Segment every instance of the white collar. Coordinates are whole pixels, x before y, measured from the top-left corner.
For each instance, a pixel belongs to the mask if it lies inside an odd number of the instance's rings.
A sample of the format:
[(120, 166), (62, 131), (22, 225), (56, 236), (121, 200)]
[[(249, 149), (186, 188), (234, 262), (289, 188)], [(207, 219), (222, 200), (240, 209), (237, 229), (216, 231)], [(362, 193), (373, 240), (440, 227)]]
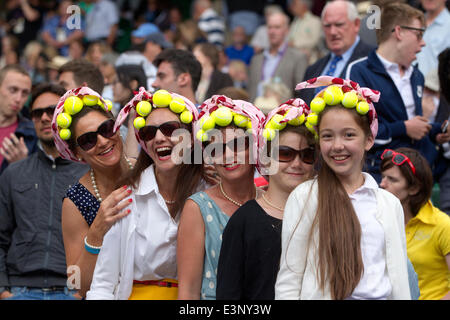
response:
[[(399, 73), (400, 69), (400, 68), (399, 64), (392, 62), (382, 57), (377, 51), (376, 54), (383, 65), (387, 71), (390, 71)], [(405, 70), (403, 78), (404, 77), (406, 76), (408, 78), (409, 78), (413, 71), (414, 67), (411, 65)]]
[(150, 193), (153, 191), (157, 193), (159, 193), (159, 189), (157, 183), (155, 174), (154, 169), (154, 165), (152, 164), (141, 173), (139, 185), (135, 191), (135, 194), (140, 195), (145, 195)]

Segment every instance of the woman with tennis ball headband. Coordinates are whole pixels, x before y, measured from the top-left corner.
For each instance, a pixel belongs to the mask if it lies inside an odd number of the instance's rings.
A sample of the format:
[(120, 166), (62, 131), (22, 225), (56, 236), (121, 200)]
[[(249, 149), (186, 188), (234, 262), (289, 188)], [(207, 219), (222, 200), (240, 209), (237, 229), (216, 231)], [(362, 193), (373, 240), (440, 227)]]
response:
[[(301, 184), (290, 194), (285, 207), (282, 230), (282, 251), (275, 289), (275, 299), (411, 299), (408, 278), (406, 244), (403, 211), (400, 201), (390, 193), (380, 188), (372, 176), (362, 171), (366, 152), (373, 146), (378, 126), (378, 121), (372, 102), (379, 100), (379, 92), (366, 88), (361, 88), (353, 81), (329, 77), (321, 77), (297, 84), (296, 89), (311, 88), (326, 86), (316, 97), (325, 100), (325, 106), (320, 99), (317, 107), (311, 104), (311, 109), (317, 112), (317, 117), (308, 116), (307, 120), (317, 132), (320, 155), (320, 165), (316, 177)], [(360, 102), (366, 102), (370, 108), (357, 109)], [(350, 91), (358, 96), (350, 99), (343, 101)]]
[[(257, 199), (248, 201), (232, 215), (223, 232), (223, 239), (219, 259), (217, 281), (217, 299), (232, 300), (273, 300), (275, 296), (275, 283), (278, 270), (281, 252), (281, 227), (285, 203), (289, 195), (296, 186), (309, 179), (315, 175), (314, 166), (317, 154), (315, 150), (315, 135), (304, 125), (306, 117), (309, 113), (309, 107), (300, 99), (290, 99), (269, 113), (260, 132), (260, 153), (267, 153), (266, 144), (271, 152), (270, 165), (275, 164), (271, 170), (263, 170), (269, 163), (264, 166), (260, 162), (257, 167), (260, 172), (269, 182), (267, 191)], [(278, 134), (278, 141), (273, 139)], [(277, 131), (272, 134), (270, 130)]]
[(60, 100), (55, 110), (52, 122), (52, 127), (55, 144), (62, 158), (89, 164), (90, 169), (79, 181), (68, 190), (62, 206), (62, 230), (66, 256), (66, 262), (68, 267), (76, 265), (80, 268), (80, 295), (84, 297), (90, 286), (96, 262), (105, 234), (114, 223), (128, 214), (127, 207), (129, 203), (126, 199), (129, 195), (130, 190), (125, 187), (115, 185), (120, 176), (131, 169), (132, 163), (124, 156), (122, 140), (118, 132), (114, 130), (114, 118), (107, 103), (99, 94), (87, 87), (82, 87), (68, 91)]
[[(204, 156), (211, 159), (220, 179), (220, 183), (204, 191), (192, 195), (186, 202), (181, 215), (178, 237), (177, 258), (179, 281), (179, 299), (215, 299), (217, 266), (220, 251), (222, 231), (231, 215), (248, 200), (256, 198), (260, 192), (254, 184), (254, 163), (256, 163), (257, 145), (257, 133), (264, 120), (264, 115), (258, 108), (247, 102), (240, 100), (233, 100), (225, 96), (215, 95), (202, 104), (199, 120), (195, 123), (196, 139), (206, 144)], [(247, 131), (251, 123), (251, 135)], [(250, 143), (252, 136), (255, 143)], [(254, 150), (251, 154), (250, 147)]]
[(90, 291), (87, 294), (87, 299), (113, 299), (150, 300), (154, 299), (167, 300), (176, 299), (178, 290), (176, 259), (177, 235), (180, 211), (188, 197), (204, 187), (201, 164), (186, 163), (176, 164), (172, 159), (172, 151), (179, 142), (175, 130), (183, 128), (192, 133), (193, 120), (197, 120), (198, 112), (192, 102), (180, 95), (159, 89), (153, 95), (141, 87), (138, 93), (125, 106), (119, 114), (115, 126), (116, 130), (125, 120), (132, 110), (136, 108), (136, 116), (133, 120), (136, 138), (142, 147), (133, 170), (121, 180), (120, 184), (131, 185), (131, 213), (112, 227), (105, 237), (103, 246), (98, 259)]

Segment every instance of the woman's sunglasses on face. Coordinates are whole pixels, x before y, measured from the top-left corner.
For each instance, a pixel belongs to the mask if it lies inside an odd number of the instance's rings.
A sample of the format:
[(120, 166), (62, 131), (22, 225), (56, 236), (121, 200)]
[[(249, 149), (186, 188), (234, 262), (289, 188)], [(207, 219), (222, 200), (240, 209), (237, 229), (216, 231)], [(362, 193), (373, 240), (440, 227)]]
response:
[(97, 135), (99, 134), (106, 138), (111, 138), (115, 134), (114, 129), (115, 121), (112, 119), (110, 119), (105, 121), (98, 127), (97, 131), (93, 132), (87, 132), (80, 136), (76, 140), (78, 146), (85, 151), (92, 149), (97, 143)]
[(250, 138), (247, 136), (242, 136), (231, 140), (225, 143), (205, 142), (203, 144), (204, 148), (208, 146), (210, 146), (210, 151), (211, 151), (210, 155), (213, 157), (219, 157), (224, 155), (227, 147), (235, 153), (237, 153), (248, 149), (250, 144)]
[(412, 171), (415, 176), (415, 168), (411, 161), (407, 156), (403, 154), (390, 149), (385, 149), (381, 156), (382, 160), (386, 158), (391, 158), (391, 160), (395, 165), (400, 166), (406, 162), (408, 164)]
[(299, 150), (297, 150), (287, 146), (280, 146), (278, 149), (278, 161), (281, 162), (292, 162), (298, 154), (299, 157), (304, 163), (309, 164), (314, 164), (316, 157), (315, 147), (309, 147)]
[(138, 134), (141, 140), (145, 141), (149, 141), (155, 138), (157, 131), (160, 130), (163, 135), (167, 137), (171, 137), (174, 131), (181, 128), (181, 123), (176, 121), (169, 121), (171, 122), (166, 122), (158, 126), (149, 125), (141, 128), (140, 130), (139, 128)]
[(45, 108), (35, 109), (30, 112), (31, 119), (35, 120), (39, 120), (41, 119), (43, 114), (45, 113), (48, 117), (52, 118), (56, 107), (56, 105), (52, 105)]

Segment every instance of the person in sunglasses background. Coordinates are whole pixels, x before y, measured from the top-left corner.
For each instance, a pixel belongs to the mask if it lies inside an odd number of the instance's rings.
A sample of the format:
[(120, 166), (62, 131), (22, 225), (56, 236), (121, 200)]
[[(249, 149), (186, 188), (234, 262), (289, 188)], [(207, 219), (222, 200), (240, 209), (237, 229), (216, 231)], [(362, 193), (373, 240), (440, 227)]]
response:
[[(121, 184), (131, 185), (132, 189), (131, 214), (114, 225), (107, 234), (97, 262), (91, 288), (87, 295), (87, 299), (173, 300), (177, 298), (178, 287), (176, 258), (177, 236), (180, 213), (186, 199), (195, 192), (204, 188), (204, 180), (202, 174), (202, 165), (191, 162), (178, 164), (174, 162), (172, 152), (180, 142), (174, 130), (181, 129), (192, 134), (192, 120), (197, 119), (198, 113), (194, 104), (183, 96), (163, 90), (159, 90), (151, 94), (142, 88), (121, 111), (118, 116), (116, 126), (120, 126), (134, 109), (138, 115), (133, 119), (134, 131), (141, 147), (134, 169), (121, 180)], [(177, 102), (179, 106), (183, 106), (181, 114), (172, 110), (174, 105), (173, 101)], [(188, 144), (187, 152), (193, 152), (190, 140), (182, 142)]]
[(430, 123), (427, 118), (423, 116), (422, 102), (424, 87), (424, 76), (417, 65), (413, 65), (417, 55), (426, 44), (423, 38), (425, 27), (425, 18), (422, 12), (404, 3), (390, 2), (382, 7), (380, 23), (380, 28), (376, 30), (379, 47), (370, 53), (367, 58), (356, 61), (347, 69), (346, 78), (351, 79), (363, 86), (372, 88), (383, 92), (378, 102), (374, 104), (379, 118), (379, 128), (374, 147), (368, 152), (366, 163), (368, 172), (374, 176), (378, 183), (381, 181), (380, 168), (380, 155), (386, 148), (395, 149), (401, 147), (408, 147), (420, 151), (430, 164), (435, 180), (446, 170), (447, 164), (439, 159), (437, 146), (444, 143), (450, 139), (450, 135), (442, 135), (442, 123), (436, 122)]
[[(131, 189), (117, 185), (117, 181), (123, 174), (131, 169), (133, 160), (126, 159), (123, 149), (122, 139), (115, 127), (115, 120), (111, 112), (105, 110), (99, 94), (88, 87), (80, 87), (66, 92), (60, 99), (52, 121), (53, 136), (59, 152), (63, 158), (78, 162), (87, 164), (90, 168), (66, 193), (63, 201), (61, 221), (67, 266), (73, 268), (79, 268), (79, 272), (73, 271), (67, 273), (69, 277), (73, 276), (79, 293), (83, 298), (89, 289), (98, 255), (105, 235), (111, 226), (129, 213), (127, 208)], [(65, 105), (70, 106), (75, 102), (81, 103), (81, 110), (66, 110)], [(59, 117), (70, 116), (69, 126), (62, 127)], [(65, 137), (63, 133), (69, 131), (69, 138)], [(89, 97), (94, 102), (89, 102), (85, 97)]]
[[(254, 175), (257, 152), (257, 130), (264, 120), (264, 114), (258, 108), (247, 102), (240, 100), (233, 100), (225, 96), (215, 95), (203, 102), (201, 107), (202, 113), (195, 125), (195, 139), (200, 140), (204, 146), (204, 159), (206, 163), (212, 163), (220, 179), (219, 183), (188, 198), (181, 214), (178, 236), (177, 259), (179, 285), (178, 300), (211, 300), (216, 298), (216, 282), (217, 268), (221, 245), (222, 232), (231, 216), (247, 201), (256, 198), (260, 192), (254, 184)], [(246, 133), (247, 128), (255, 128), (250, 135)]]
[[(266, 128), (276, 114), (290, 114), (289, 123), (279, 131), (279, 141), (278, 150), (275, 150), (271, 161), (277, 162), (278, 171), (268, 176), (258, 170), (269, 179), (268, 190), (257, 199), (248, 201), (232, 215), (223, 232), (223, 239), (219, 257), (216, 294), (218, 299), (229, 300), (273, 300), (275, 296), (275, 283), (278, 270), (281, 252), (281, 227), (285, 203), (290, 193), (301, 183), (315, 176), (314, 164), (316, 159), (315, 142), (314, 134), (301, 121), (309, 112), (309, 107), (300, 99), (291, 99), (270, 112), (264, 123)], [(259, 141), (266, 141), (262, 135), (264, 131), (259, 130)], [(271, 151), (271, 142), (267, 141), (267, 149)], [(264, 152), (264, 146), (260, 146), (259, 152)]]
[(297, 84), (296, 90), (326, 86), (310, 103), (313, 113), (307, 117), (307, 125), (317, 131), (320, 154), (320, 165), (317, 177), (301, 184), (290, 194), (285, 206), (282, 229), (282, 251), (275, 289), (275, 300), (292, 299), (331, 299), (335, 300), (352, 299), (368, 299), (373, 300), (396, 299), (411, 300), (407, 266), (407, 258), (403, 211), (400, 201), (390, 193), (380, 188), (372, 176), (362, 171), (365, 153), (372, 147), (378, 128), (377, 116), (372, 101), (377, 102), (380, 93), (368, 88), (362, 88), (354, 81), (324, 76)]
[(61, 229), (61, 213), (62, 199), (66, 190), (78, 180), (88, 169), (86, 165), (81, 164), (61, 158), (53, 140), (53, 133), (51, 129), (51, 123), (53, 114), (60, 97), (65, 93), (65, 89), (57, 84), (42, 83), (33, 90), (31, 104), (31, 116), (38, 139), (38, 150), (29, 155), (26, 159), (10, 164), (0, 177), (0, 299), (73, 299), (76, 292), (68, 289), (66, 285), (67, 276), (66, 271), (66, 262)]
[(418, 275), (420, 292), (419, 300), (435, 300), (439, 299), (450, 300), (450, 217), (434, 206), (430, 200), (433, 185), (432, 172), (426, 159), (416, 150), (409, 148), (399, 148), (395, 150), (387, 149), (382, 154), (381, 168), (382, 180), (380, 187), (394, 194), (401, 202), (403, 207), (408, 256), (412, 263)]

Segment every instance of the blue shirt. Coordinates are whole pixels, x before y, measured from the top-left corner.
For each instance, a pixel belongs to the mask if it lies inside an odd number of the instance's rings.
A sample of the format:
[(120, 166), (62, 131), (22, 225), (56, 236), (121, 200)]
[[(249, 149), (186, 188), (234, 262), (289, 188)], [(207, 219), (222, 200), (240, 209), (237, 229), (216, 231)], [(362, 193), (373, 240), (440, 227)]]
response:
[(426, 29), (423, 38), (426, 44), (417, 55), (418, 67), (424, 76), (438, 67), (438, 56), (442, 51), (450, 46), (450, 38), (449, 34), (450, 26), (450, 14), (448, 9), (446, 7)]
[(250, 46), (249, 45), (245, 45), (242, 49), (239, 50), (232, 46), (230, 46), (225, 49), (225, 53), (229, 59), (230, 60), (241, 60), (247, 64), (245, 65), (249, 65), (252, 57), (254, 53), (254, 49)]
[[(342, 58), (341, 60), (337, 62), (335, 71), (333, 75), (331, 76), (338, 77), (339, 77), (350, 59), (352, 55), (354, 50), (358, 44), (360, 40), (360, 36), (357, 36), (355, 41), (353, 45), (343, 54), (342, 53)], [(331, 56), (327, 64), (323, 70), (321, 75), (325, 75), (330, 66), (331, 62), (336, 55), (335, 54), (331, 52)]]
[[(52, 16), (54, 17), (47, 18), (44, 23), (43, 27), (42, 32), (48, 32), (53, 39), (58, 40), (67, 39), (71, 34), (77, 30), (82, 30), (84, 33), (85, 25), (83, 18), (80, 18), (81, 24), (81, 29), (69, 29), (66, 22), (62, 23), (60, 21), (60, 16)], [(69, 53), (69, 45), (65, 45), (59, 49), (59, 54), (63, 56), (67, 57)]]

